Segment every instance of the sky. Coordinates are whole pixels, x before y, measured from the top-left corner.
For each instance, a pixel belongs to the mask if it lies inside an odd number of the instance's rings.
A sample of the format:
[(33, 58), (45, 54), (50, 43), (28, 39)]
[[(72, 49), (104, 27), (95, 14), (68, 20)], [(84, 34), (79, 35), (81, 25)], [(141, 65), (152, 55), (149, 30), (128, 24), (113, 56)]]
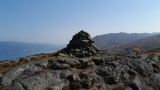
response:
[(66, 44), (72, 37), (76, 33), (82, 29), (90, 33), (92, 37), (103, 34), (112, 33), (125, 32), (132, 33), (139, 32), (137, 33), (150, 32), (160, 32), (160, 0), (0, 0), (0, 41), (13, 41), (28, 42), (41, 43), (62, 44)]

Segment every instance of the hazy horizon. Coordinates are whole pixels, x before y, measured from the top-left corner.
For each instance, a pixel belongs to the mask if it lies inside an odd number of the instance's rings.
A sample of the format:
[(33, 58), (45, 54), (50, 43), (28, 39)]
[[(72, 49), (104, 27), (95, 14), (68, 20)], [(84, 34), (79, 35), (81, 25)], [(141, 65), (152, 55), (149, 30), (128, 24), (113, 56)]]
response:
[[(43, 42), (36, 42), (32, 41), (34, 42), (28, 41), (23, 41), (9, 40), (4, 40), (6, 41), (2, 40), (0, 42), (11, 42), (24, 43), (37, 44), (51, 45), (67, 45), (72, 38), (72, 36), (76, 34), (78, 32), (74, 33), (74, 34), (70, 36), (69, 40), (64, 42), (65, 43), (57, 43)], [(106, 33), (98, 34), (93, 36), (92, 34), (91, 37), (92, 38), (94, 38), (96, 36), (109, 34), (122, 33), (133, 34), (138, 33), (136, 34), (150, 33), (150, 34), (153, 33), (160, 33), (160, 32), (129, 32), (131, 33), (127, 32), (115, 32), (111, 33)]]
[(115, 1), (107, 0), (69, 0), (33, 0), (29, 0), (25, 1), (19, 0), (2, 0), (0, 3), (0, 41), (10, 41), (38, 43), (59, 44), (66, 44), (72, 37), (76, 33), (82, 29), (90, 33), (92, 37), (96, 35), (111, 33), (125, 32), (128, 33), (145, 33), (160, 32), (160, 25), (159, 27), (160, 19), (160, 1), (158, 0), (150, 1), (152, 0), (113, 0)]

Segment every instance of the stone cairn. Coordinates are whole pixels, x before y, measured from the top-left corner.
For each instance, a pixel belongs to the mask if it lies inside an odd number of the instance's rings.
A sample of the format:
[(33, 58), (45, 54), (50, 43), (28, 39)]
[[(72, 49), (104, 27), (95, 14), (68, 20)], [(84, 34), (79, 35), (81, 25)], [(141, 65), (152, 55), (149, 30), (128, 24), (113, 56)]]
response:
[(93, 43), (95, 42), (91, 40), (90, 35), (86, 32), (82, 30), (81, 31), (74, 35), (72, 39), (67, 46), (67, 47), (59, 51), (59, 54), (67, 55), (71, 57), (76, 57), (81, 58), (88, 57), (92, 56), (99, 55), (100, 51), (95, 47)]

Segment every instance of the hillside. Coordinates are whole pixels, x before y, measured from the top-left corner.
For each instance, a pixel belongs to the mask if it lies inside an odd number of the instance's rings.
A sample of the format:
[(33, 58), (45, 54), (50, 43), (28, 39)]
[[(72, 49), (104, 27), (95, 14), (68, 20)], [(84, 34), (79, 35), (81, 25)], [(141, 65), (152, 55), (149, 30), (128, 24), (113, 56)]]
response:
[(95, 40), (95, 44), (99, 49), (103, 50), (111, 48), (124, 44), (138, 40), (144, 38), (151, 36), (157, 35), (159, 33), (130, 33), (132, 34), (126, 33), (111, 33), (109, 34), (99, 35), (94, 37), (93, 40), (94, 42)]
[(49, 52), (57, 50), (61, 48), (62, 48), (62, 44), (61, 46), (59, 45), (54, 45), (44, 44), (28, 43), (20, 42), (4, 41), (0, 41), (0, 60), (11, 59), (19, 58), (22, 57), (34, 54)]
[(132, 42), (122, 45), (121, 45), (116, 48), (121, 49), (128, 49), (139, 48), (145, 50), (159, 49), (160, 49), (160, 35), (155, 35), (157, 36), (152, 36), (145, 38)]
[(66, 47), (58, 51), (53, 53), (43, 54), (39, 54), (26, 57), (20, 58), (15, 61), (0, 62), (0, 90), (160, 90), (160, 50), (152, 51), (148, 51), (137, 53), (132, 52), (124, 55), (111, 54), (100, 51), (94, 46), (89, 34), (83, 31), (78, 32), (80, 33), (75, 34), (69, 43)]

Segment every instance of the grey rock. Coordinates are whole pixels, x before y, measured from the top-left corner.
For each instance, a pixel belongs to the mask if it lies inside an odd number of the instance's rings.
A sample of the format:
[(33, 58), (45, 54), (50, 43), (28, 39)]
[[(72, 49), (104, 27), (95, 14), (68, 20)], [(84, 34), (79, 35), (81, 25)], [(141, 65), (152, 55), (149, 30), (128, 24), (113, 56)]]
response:
[(47, 72), (46, 72), (36, 75), (26, 78), (16, 82), (14, 82), (14, 84), (8, 87), (8, 90), (13, 90), (11, 89), (16, 90), (62, 90), (62, 88), (66, 85), (67, 85), (68, 82), (66, 80), (62, 79), (61, 79), (60, 75), (61, 71), (55, 71), (51, 72), (53, 71), (49, 71)]
[(132, 68), (140, 74), (146, 76), (152, 75), (150, 74), (153, 73), (153, 67), (145, 62), (141, 60), (131, 60), (130, 68), (131, 67)]
[(56, 70), (62, 70), (70, 68), (70, 65), (66, 64), (61, 64), (57, 62), (54, 62), (51, 67), (51, 69)]
[(12, 83), (12, 81), (16, 79), (22, 77), (20, 76), (24, 77), (30, 75), (35, 74), (35, 72), (43, 71), (41, 70), (46, 67), (48, 63), (48, 61), (40, 61), (33, 63), (25, 64), (21, 66), (19, 66), (11, 70), (2, 76), (2, 80), (1, 84), (4, 86), (6, 86)]
[(154, 56), (153, 59), (153, 61), (158, 62), (160, 62), (160, 60), (158, 56)]
[(72, 58), (66, 58), (65, 60), (66, 64), (68, 64), (72, 67), (76, 67), (80, 66), (80, 62), (76, 59)]
[(95, 57), (92, 59), (95, 64), (97, 65), (101, 65), (105, 64), (105, 62), (102, 58), (98, 57)]

